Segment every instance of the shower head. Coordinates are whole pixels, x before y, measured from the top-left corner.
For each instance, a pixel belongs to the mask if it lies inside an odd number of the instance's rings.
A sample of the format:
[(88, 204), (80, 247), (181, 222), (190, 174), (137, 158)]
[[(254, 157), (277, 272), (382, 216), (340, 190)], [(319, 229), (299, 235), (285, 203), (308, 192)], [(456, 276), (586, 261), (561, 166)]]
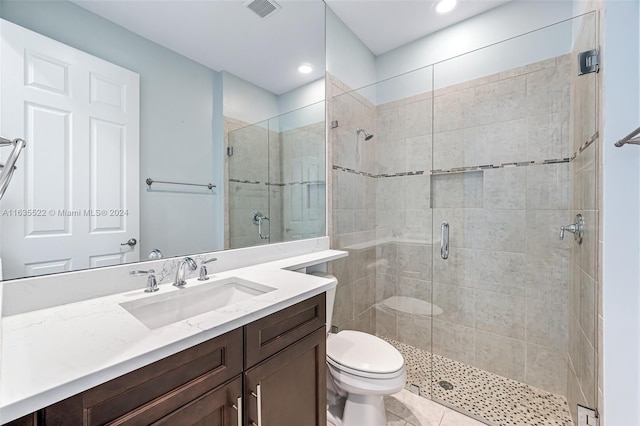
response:
[(374, 135), (373, 134), (369, 134), (366, 130), (359, 128), (356, 129), (358, 137), (361, 132), (364, 133), (365, 137), (364, 140), (367, 141), (368, 141), (373, 138)]

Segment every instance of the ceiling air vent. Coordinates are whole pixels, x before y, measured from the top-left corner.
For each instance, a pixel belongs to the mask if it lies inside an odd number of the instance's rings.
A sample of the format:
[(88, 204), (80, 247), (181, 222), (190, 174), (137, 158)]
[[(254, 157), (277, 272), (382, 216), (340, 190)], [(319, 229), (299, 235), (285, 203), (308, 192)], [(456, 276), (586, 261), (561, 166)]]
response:
[(276, 3), (272, 0), (249, 0), (242, 4), (247, 7), (263, 19), (269, 16), (275, 12), (280, 9), (281, 6)]

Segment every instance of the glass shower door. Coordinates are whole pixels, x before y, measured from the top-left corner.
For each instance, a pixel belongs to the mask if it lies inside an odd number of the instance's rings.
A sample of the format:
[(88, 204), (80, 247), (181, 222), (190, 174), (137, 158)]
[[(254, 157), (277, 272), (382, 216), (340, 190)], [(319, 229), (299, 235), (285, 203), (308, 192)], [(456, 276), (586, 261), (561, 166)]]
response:
[[(593, 373), (595, 365), (595, 284), (585, 284), (595, 271), (596, 205), (578, 207), (583, 198), (595, 197), (595, 158), (595, 143), (583, 150), (583, 143), (594, 138), (595, 74), (577, 75), (577, 51), (589, 44), (579, 42), (586, 29), (596, 30), (591, 15), (564, 22), (436, 64), (434, 68), (433, 131), (433, 168), (431, 172), (431, 198), (433, 210), (433, 369), (432, 399), (494, 424), (538, 424), (539, 418), (556, 425), (571, 424), (578, 402), (595, 407)], [(579, 246), (572, 236), (559, 239), (560, 226), (571, 224), (578, 208), (589, 221), (589, 233)], [(441, 254), (441, 226), (448, 223), (448, 259)], [(578, 129), (582, 126), (588, 127), (581, 135)], [(587, 262), (590, 272), (581, 269)]]
[(225, 218), (226, 230), (225, 247), (233, 249), (268, 244), (269, 240), (268, 221), (269, 213), (269, 191), (270, 163), (269, 159), (270, 149), (270, 139), (269, 122), (265, 121), (228, 132), (228, 147), (233, 151), (228, 151), (228, 172), (228, 184), (227, 193), (228, 205), (225, 210), (229, 216)]

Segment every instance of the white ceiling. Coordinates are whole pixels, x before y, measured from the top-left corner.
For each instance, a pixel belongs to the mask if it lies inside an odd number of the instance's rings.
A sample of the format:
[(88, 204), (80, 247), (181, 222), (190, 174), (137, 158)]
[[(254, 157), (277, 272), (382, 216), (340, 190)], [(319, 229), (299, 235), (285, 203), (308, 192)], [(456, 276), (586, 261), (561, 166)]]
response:
[(327, 4), (340, 18), (376, 56), (384, 53), (425, 36), (506, 3), (512, 0), (459, 0), (456, 8), (448, 14), (440, 15), (434, 11), (435, 0), (326, 0)]
[[(324, 76), (324, 3), (320, 0), (278, 0), (282, 8), (265, 19), (260, 18), (243, 5), (244, 0), (156, 0), (134, 1), (94, 0), (71, 0), (80, 6), (159, 44), (217, 71), (227, 71), (275, 94), (281, 94)], [(376, 55), (383, 53), (443, 28), (500, 5), (511, 0), (460, 0), (457, 8), (447, 16), (439, 16), (432, 10), (433, 0), (327, 0), (327, 4)], [(315, 66), (312, 74), (304, 75), (297, 72), (297, 66), (305, 61)]]

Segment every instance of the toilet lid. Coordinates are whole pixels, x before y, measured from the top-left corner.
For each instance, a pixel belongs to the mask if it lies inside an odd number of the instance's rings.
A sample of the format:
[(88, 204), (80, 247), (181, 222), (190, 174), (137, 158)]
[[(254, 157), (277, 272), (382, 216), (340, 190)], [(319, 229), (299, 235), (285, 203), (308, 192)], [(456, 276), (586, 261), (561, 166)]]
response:
[(354, 370), (372, 373), (380, 373), (380, 374), (397, 372), (404, 367), (404, 360), (401, 354), (392, 345), (373, 335), (361, 332), (349, 330), (344, 330), (334, 335), (329, 335), (327, 342), (327, 357), (333, 362)]

